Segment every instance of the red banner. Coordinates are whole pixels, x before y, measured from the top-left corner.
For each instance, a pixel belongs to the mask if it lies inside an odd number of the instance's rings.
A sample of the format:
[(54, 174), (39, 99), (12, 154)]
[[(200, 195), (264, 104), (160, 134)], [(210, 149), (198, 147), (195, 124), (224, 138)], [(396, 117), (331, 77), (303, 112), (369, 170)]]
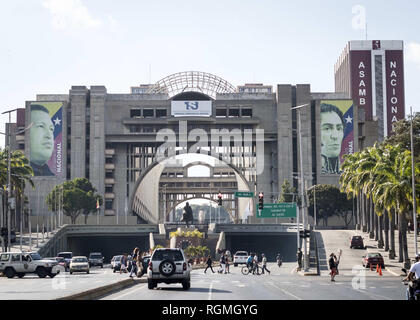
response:
[(396, 122), (405, 118), (405, 106), (404, 83), (404, 71), (403, 50), (388, 50), (385, 57), (386, 63), (386, 75), (387, 109), (387, 121), (388, 135), (392, 134), (393, 130), (393, 125)]
[(366, 50), (362, 50), (358, 51), (356, 50), (350, 52), (350, 68), (351, 76), (352, 98), (354, 102), (359, 108), (363, 108), (365, 111), (365, 116), (366, 120), (372, 120), (372, 73), (371, 56), (371, 52)]

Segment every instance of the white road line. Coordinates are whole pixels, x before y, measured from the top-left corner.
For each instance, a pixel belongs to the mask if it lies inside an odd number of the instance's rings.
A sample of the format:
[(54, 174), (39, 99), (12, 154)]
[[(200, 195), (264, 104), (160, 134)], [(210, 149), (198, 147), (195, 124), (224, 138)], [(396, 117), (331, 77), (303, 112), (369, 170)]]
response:
[(213, 285), (213, 281), (210, 283), (209, 292), (208, 300), (211, 300)]
[(132, 294), (137, 291), (142, 289), (147, 286), (145, 285), (142, 286), (138, 288), (135, 288), (135, 290), (130, 291), (124, 294), (118, 296), (111, 300), (116, 300), (120, 299), (125, 296)]
[(279, 287), (274, 284), (270, 284), (273, 286), (282, 291), (286, 294), (298, 300), (302, 300), (302, 299), (285, 290), (284, 289)]

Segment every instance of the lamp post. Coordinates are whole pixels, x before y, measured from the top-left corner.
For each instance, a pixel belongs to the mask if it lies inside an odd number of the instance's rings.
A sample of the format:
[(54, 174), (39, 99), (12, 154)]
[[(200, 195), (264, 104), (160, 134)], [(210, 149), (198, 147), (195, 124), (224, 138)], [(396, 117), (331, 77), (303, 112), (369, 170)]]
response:
[(415, 253), (416, 255), (419, 251), (418, 252), (417, 236), (417, 223), (416, 202), (416, 198), (415, 183), (414, 162), (414, 153), (413, 132), (413, 120), (412, 107), (410, 107), (411, 118), (410, 125), (410, 135), (411, 145), (412, 175), (412, 183), (413, 203), (413, 215), (414, 233)]
[[(305, 209), (304, 209), (306, 205), (304, 191), (305, 193), (304, 180), (303, 160), (302, 147), (302, 133), (301, 116), (300, 109), (304, 107), (310, 106), (310, 104), (305, 104), (292, 108), (292, 110), (297, 110), (298, 118), (298, 122), (299, 128), (298, 132), (299, 140), (299, 151), (300, 165), (301, 185), (302, 217), (303, 228), (305, 231), (306, 224), (305, 213)], [(306, 239), (305, 237), (303, 242), (304, 248), (304, 253), (303, 251), (304, 259), (304, 270), (306, 271), (308, 270), (307, 259), (307, 246)], [(299, 229), (298, 227), (298, 231), (299, 233)]]

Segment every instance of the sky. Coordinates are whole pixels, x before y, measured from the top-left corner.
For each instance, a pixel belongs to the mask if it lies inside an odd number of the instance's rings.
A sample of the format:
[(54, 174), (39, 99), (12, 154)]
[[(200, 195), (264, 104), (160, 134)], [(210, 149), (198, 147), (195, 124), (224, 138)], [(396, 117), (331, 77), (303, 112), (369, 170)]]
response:
[[(72, 85), (105, 85), (108, 93), (129, 93), (131, 86), (148, 83), (154, 83), (171, 74), (183, 71), (202, 71), (217, 75), (235, 86), (247, 83), (282, 84), (311, 84), (311, 92), (334, 92), (334, 65), (349, 40), (372, 40), (403, 40), (405, 45), (405, 80), (406, 112), (420, 112), (420, 93), (418, 81), (420, 77), (420, 1), (360, 0), (297, 0), (293, 1), (275, 0), (214, 0), (210, 1), (192, 0), (156, 0), (152, 1), (134, 0), (0, 0), (0, 112), (25, 106), (25, 101), (35, 100), (37, 94), (68, 94)], [(0, 118), (0, 132), (4, 132), (4, 124), (8, 118), (3, 114)], [(4, 137), (0, 137), (0, 146), (4, 147)]]

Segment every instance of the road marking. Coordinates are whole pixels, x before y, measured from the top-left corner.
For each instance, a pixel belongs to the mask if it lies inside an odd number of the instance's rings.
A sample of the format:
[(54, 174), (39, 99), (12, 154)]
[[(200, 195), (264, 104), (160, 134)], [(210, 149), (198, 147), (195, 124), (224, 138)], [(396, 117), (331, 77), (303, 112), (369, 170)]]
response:
[(129, 295), (133, 293), (146, 287), (146, 285), (144, 285), (138, 288), (135, 288), (135, 290), (130, 291), (124, 294), (120, 295), (113, 299), (111, 300), (117, 300), (127, 295)]
[(285, 290), (284, 289), (279, 287), (274, 284), (270, 284), (273, 286), (282, 291), (286, 294), (293, 297), (294, 298), (298, 300), (302, 300), (302, 299)]
[(213, 281), (210, 283), (209, 292), (208, 300), (211, 300), (212, 292), (213, 285)]

